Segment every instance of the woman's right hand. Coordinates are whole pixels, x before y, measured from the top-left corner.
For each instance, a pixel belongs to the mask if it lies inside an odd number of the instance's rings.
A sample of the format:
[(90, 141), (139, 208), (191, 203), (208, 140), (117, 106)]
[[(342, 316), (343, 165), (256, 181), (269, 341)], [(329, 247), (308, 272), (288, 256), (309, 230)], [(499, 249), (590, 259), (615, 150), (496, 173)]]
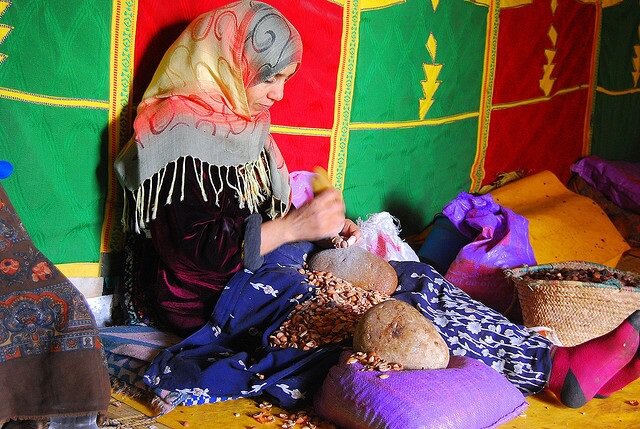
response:
[(261, 237), (260, 254), (263, 255), (286, 243), (298, 241), (317, 241), (338, 235), (345, 226), (345, 206), (339, 191), (330, 188), (323, 191), (301, 207), (292, 210), (283, 217), (262, 223), (261, 228)]
[(283, 219), (287, 229), (286, 233), (290, 241), (315, 241), (336, 236), (341, 232), (345, 224), (345, 206), (340, 192), (333, 188), (328, 188), (316, 196), (311, 200), (297, 209), (290, 211)]

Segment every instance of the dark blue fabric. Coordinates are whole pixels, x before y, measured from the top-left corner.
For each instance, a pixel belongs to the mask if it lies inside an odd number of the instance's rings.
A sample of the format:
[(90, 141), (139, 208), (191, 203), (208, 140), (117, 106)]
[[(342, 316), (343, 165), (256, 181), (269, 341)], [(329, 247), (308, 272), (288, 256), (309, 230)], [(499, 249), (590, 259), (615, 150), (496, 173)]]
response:
[[(304, 275), (298, 272), (314, 246), (307, 242), (286, 245), (265, 256), (265, 263), (254, 273), (247, 270), (237, 273), (223, 291), (208, 324), (180, 343), (165, 350), (154, 360), (145, 375), (145, 382), (166, 400), (191, 398), (186, 405), (213, 402), (238, 397), (269, 395), (274, 402), (286, 407), (299, 406), (319, 388), (330, 367), (337, 362), (341, 351), (350, 344), (331, 345), (308, 351), (291, 348), (283, 349), (269, 347), (268, 336), (283, 323), (297, 304), (313, 297), (314, 287), (308, 284)], [(478, 359), (503, 374), (524, 393), (533, 393), (542, 389), (548, 376), (550, 342), (534, 332), (510, 322), (503, 316), (476, 301), (448, 282), (429, 265), (416, 262), (395, 262), (391, 264), (398, 273), (399, 285), (394, 297), (409, 303), (432, 321), (449, 346), (452, 354)]]
[(145, 380), (160, 396), (167, 397), (167, 392), (179, 392), (193, 398), (193, 403), (203, 403), (243, 396), (270, 395), (278, 403), (284, 406), (294, 406), (311, 397), (310, 393), (317, 388), (331, 366), (337, 362), (342, 347), (335, 345), (310, 351), (269, 347), (268, 335), (279, 327), (296, 305), (312, 297), (314, 289), (298, 271), (313, 247), (312, 243), (302, 242), (283, 246), (265, 256), (265, 263), (254, 273), (246, 269), (236, 274), (224, 289), (208, 323), (198, 331), (180, 343), (165, 350), (152, 363), (145, 376)]

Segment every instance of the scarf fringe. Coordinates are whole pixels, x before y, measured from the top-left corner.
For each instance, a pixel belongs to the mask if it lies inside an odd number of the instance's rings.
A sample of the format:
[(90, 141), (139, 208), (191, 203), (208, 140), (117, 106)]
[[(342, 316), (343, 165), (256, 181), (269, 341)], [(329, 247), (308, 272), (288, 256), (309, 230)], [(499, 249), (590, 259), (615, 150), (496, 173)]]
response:
[[(286, 212), (287, 206), (273, 197), (271, 190), (271, 178), (267, 156), (263, 150), (257, 160), (240, 166), (221, 166), (211, 165), (199, 160), (199, 167), (196, 158), (191, 157), (196, 178), (204, 201), (214, 200), (215, 205), (219, 207), (219, 197), (225, 185), (234, 190), (240, 209), (247, 208), (253, 213), (257, 213), (259, 209), (266, 200), (271, 199), (267, 215), (273, 219)], [(179, 179), (178, 186), (180, 190), (180, 201), (184, 201), (185, 193), (186, 157), (181, 157), (169, 163), (150, 178), (146, 180), (135, 190), (130, 192), (135, 208), (133, 214), (130, 201), (125, 190), (122, 220), (126, 232), (132, 229), (137, 233), (147, 230), (147, 224), (156, 218), (157, 210), (160, 203), (160, 192), (164, 184), (168, 166), (173, 164), (174, 168), (170, 186), (164, 204), (168, 205), (172, 203), (176, 189), (176, 183)], [(209, 178), (209, 185), (206, 185), (205, 168)], [(179, 162), (182, 172), (178, 178)], [(217, 176), (219, 185), (215, 183), (214, 176)]]

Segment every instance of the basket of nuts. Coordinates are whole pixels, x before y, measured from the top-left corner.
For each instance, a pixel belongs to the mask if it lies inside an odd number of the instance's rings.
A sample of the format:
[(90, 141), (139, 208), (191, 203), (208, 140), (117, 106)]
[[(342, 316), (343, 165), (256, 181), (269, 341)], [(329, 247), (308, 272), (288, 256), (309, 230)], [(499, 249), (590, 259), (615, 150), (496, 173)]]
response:
[(604, 334), (615, 328), (629, 315), (640, 308), (640, 275), (593, 263), (574, 261), (523, 267), (505, 270), (505, 275), (514, 283), (521, 306), (524, 324), (529, 327), (545, 327), (553, 329), (562, 345), (569, 346), (579, 344)]

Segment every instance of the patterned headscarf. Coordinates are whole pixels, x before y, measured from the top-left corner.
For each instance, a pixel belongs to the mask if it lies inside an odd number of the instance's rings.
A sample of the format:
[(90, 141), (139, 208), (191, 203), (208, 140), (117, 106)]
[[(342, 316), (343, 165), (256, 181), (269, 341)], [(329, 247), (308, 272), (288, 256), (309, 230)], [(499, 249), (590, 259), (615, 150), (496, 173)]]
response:
[(139, 106), (134, 126), (134, 136), (116, 160), (115, 167), (122, 185), (132, 193), (136, 204), (135, 229), (145, 228), (150, 219), (155, 218), (159, 190), (164, 180), (172, 180), (171, 190), (164, 204), (170, 204), (174, 193), (183, 190), (184, 180), (179, 177), (163, 177), (169, 163), (201, 161), (199, 182), (204, 200), (213, 197), (205, 191), (202, 168), (208, 168), (211, 185), (216, 197), (218, 192), (211, 177), (212, 173), (228, 184), (233, 182), (241, 209), (246, 206), (253, 212), (269, 197), (272, 202), (270, 217), (277, 217), (288, 209), (290, 190), (286, 166), (277, 146), (269, 133), (270, 117), (268, 110), (251, 117), (245, 89), (271, 78), (292, 63), (301, 63), (302, 46), (299, 34), (280, 12), (265, 3), (245, 0), (205, 13), (194, 20), (166, 52)]

